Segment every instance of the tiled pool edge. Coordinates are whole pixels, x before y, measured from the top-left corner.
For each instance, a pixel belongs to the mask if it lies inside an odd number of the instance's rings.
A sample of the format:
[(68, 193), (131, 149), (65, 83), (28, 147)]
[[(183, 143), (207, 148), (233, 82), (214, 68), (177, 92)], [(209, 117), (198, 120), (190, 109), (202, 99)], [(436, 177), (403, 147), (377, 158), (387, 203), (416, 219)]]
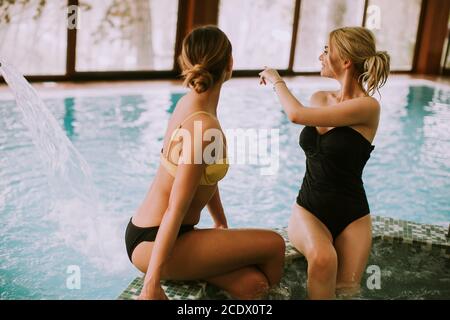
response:
[[(372, 232), (374, 240), (382, 240), (383, 242), (404, 244), (414, 247), (419, 250), (438, 250), (443, 255), (450, 258), (450, 240), (447, 233), (448, 231), (446, 227), (437, 225), (423, 224), (374, 215), (372, 215)], [(169, 299), (174, 300), (190, 300), (201, 299), (205, 294), (206, 283), (202, 281), (180, 282), (164, 281), (163, 287)], [(137, 297), (142, 287), (142, 277), (136, 277), (130, 284), (121, 294), (118, 298), (120, 300), (135, 300)], [(280, 229), (273, 229), (281, 234), (285, 240), (286, 244), (286, 265), (288, 265), (295, 259), (303, 256), (293, 247), (288, 238), (286, 228)]]

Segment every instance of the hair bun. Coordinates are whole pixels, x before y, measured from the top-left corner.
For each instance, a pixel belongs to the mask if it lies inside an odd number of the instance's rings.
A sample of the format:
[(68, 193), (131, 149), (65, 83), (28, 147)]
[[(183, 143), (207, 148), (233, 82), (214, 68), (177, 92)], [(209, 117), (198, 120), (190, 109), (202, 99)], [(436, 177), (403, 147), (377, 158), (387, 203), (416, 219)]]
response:
[(191, 68), (191, 72), (199, 72), (199, 73), (207, 71), (201, 64), (196, 64)]
[(213, 84), (213, 77), (209, 71), (204, 68), (202, 64), (195, 64), (192, 68), (188, 69), (183, 72), (183, 76), (185, 76), (187, 82), (197, 93), (201, 93), (207, 91)]

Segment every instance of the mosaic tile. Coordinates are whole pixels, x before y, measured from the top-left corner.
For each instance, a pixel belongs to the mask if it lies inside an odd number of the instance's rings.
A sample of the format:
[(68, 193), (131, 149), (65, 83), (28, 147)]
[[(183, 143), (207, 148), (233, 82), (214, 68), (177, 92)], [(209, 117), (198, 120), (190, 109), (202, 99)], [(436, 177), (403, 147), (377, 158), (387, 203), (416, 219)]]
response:
[[(199, 299), (203, 296), (205, 289), (206, 283), (199, 281), (162, 281), (162, 287), (165, 292), (167, 296), (171, 300), (195, 300)], [(139, 295), (143, 285), (143, 277), (136, 277), (130, 284), (118, 298), (120, 300), (136, 300)]]
[(189, 281), (184, 282), (180, 281), (163, 281), (162, 286), (166, 294), (170, 300), (196, 300), (201, 298), (204, 294), (205, 289), (206, 285), (206, 282), (200, 281)]
[[(374, 215), (372, 215), (372, 224), (373, 240), (380, 239), (384, 242), (390, 243), (394, 246), (399, 245), (405, 245), (413, 247), (417, 252), (435, 250), (444, 256), (450, 259), (450, 246), (449, 229), (443, 226), (423, 224)], [(190, 300), (201, 299), (205, 295), (207, 284), (201, 281), (163, 281), (162, 286), (170, 300)], [(303, 257), (295, 248), (289, 240), (287, 233), (287, 228), (277, 228), (273, 230), (277, 232), (284, 238), (286, 244), (285, 261), (285, 265), (290, 265), (296, 259)], [(121, 300), (136, 300), (141, 290), (143, 281), (143, 277), (136, 277), (117, 299)]]

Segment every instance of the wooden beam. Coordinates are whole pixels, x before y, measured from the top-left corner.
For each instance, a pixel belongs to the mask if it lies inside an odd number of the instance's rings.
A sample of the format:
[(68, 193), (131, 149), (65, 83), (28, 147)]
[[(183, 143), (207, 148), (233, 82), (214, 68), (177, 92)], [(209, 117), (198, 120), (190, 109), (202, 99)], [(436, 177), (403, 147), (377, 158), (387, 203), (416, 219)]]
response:
[(362, 27), (365, 27), (367, 18), (367, 11), (369, 4), (369, 0), (365, 0), (364, 6), (362, 25)]
[[(62, 75), (46, 75), (24, 76), (30, 82), (45, 82), (49, 81), (66, 82), (81, 82), (86, 83), (98, 81), (135, 81), (164, 80), (171, 81), (176, 80), (177, 74), (173, 71), (125, 71), (121, 72), (78, 72), (69, 78), (69, 77)], [(257, 78), (260, 70), (237, 70), (233, 72), (233, 78), (249, 78), (247, 77)], [(320, 72), (295, 72), (288, 70), (279, 70), (280, 75), (288, 77), (303, 76), (320, 76)], [(390, 74), (401, 75), (410, 75), (411, 71), (394, 71)], [(0, 85), (5, 83), (4, 79), (0, 75)]]
[(416, 73), (417, 71), (418, 57), (419, 59), (420, 44), (422, 39), (423, 27), (425, 19), (426, 13), (426, 9), (427, 3), (426, 5), (426, 0), (422, 0), (419, 18), (418, 29), (416, 37), (416, 41), (414, 50), (414, 54), (413, 59), (411, 72)]
[(289, 61), (288, 70), (292, 71), (293, 69), (294, 64), (295, 60), (295, 55), (297, 42), (298, 32), (299, 21), (301, 6), (301, 0), (296, 0), (295, 3), (294, 15), (293, 28), (292, 34), (291, 45)]
[[(66, 63), (66, 77), (70, 77), (75, 74), (76, 70), (75, 71), (76, 59), (76, 52), (77, 32), (77, 28), (69, 28), (67, 23), (67, 40)], [(79, 1), (77, 0), (68, 0), (68, 6), (79, 6)], [(68, 11), (67, 14), (68, 19), (70, 18), (69, 15), (74, 14)]]
[(414, 72), (416, 73), (430, 75), (439, 75), (441, 72), (441, 61), (448, 30), (448, 22), (450, 10), (450, 1), (446, 0), (423, 0), (420, 25), (416, 54), (414, 64)]
[(218, 23), (219, 0), (190, 0), (194, 2), (194, 8), (193, 10), (194, 14), (192, 22), (192, 28), (191, 29), (199, 26), (211, 24), (216, 26)]
[[(443, 72), (445, 75), (446, 71), (450, 71), (450, 69), (446, 68), (447, 63), (449, 62), (448, 59), (450, 48), (450, 29), (449, 32), (447, 42), (447, 47), (445, 51), (445, 53), (443, 65)], [(448, 72), (447, 73), (448, 75)]]
[(179, 0), (178, 5), (178, 17), (175, 49), (174, 62), (174, 70), (179, 72), (179, 69), (177, 61), (178, 57), (181, 52), (182, 42), (185, 36), (193, 29), (199, 26), (212, 24), (217, 26), (218, 22), (219, 0)]

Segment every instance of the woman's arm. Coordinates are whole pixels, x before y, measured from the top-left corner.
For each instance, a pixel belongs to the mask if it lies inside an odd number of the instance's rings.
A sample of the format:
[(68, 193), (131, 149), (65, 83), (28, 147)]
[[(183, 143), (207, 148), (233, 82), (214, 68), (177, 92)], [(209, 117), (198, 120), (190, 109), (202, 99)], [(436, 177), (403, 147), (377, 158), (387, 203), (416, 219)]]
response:
[(198, 186), (199, 182), (204, 170), (204, 165), (192, 164), (179, 164), (177, 170), (175, 180), (170, 194), (168, 207), (163, 217), (157, 234), (145, 277), (141, 297), (149, 299), (159, 299), (163, 298), (160, 284), (162, 269), (174, 246), (180, 228), (183, 220)]
[(215, 228), (228, 228), (227, 222), (223, 207), (221, 202), (218, 184), (217, 187), (216, 191), (212, 197), (209, 201), (207, 205), (208, 210), (210, 213), (213, 219), (215, 224)]
[(268, 80), (274, 84), (274, 88), (279, 98), (281, 104), (285, 111), (287, 116), (291, 122), (307, 126), (334, 127), (362, 124), (369, 122), (373, 118), (374, 112), (379, 112), (380, 107), (378, 101), (371, 97), (364, 97), (348, 100), (331, 106), (323, 107), (306, 107), (294, 97), (276, 70), (271, 69), (267, 69), (260, 73), (263, 80)]
[[(201, 164), (194, 164), (195, 147), (202, 149), (197, 151), (203, 155), (203, 151), (206, 146), (206, 142), (202, 141), (202, 143), (191, 143), (190, 150), (183, 145), (183, 154), (182, 156), (185, 161), (178, 164), (177, 171), (170, 194), (168, 205), (163, 217), (157, 234), (145, 277), (142, 291), (140, 297), (144, 299), (164, 299), (165, 295), (160, 285), (161, 276), (164, 264), (167, 260), (171, 253), (183, 220), (190, 206), (192, 200), (196, 192), (206, 165), (203, 160)], [(203, 130), (211, 129), (211, 123), (207, 120), (203, 120)], [(193, 138), (193, 124), (192, 127), (186, 127), (191, 133)]]

